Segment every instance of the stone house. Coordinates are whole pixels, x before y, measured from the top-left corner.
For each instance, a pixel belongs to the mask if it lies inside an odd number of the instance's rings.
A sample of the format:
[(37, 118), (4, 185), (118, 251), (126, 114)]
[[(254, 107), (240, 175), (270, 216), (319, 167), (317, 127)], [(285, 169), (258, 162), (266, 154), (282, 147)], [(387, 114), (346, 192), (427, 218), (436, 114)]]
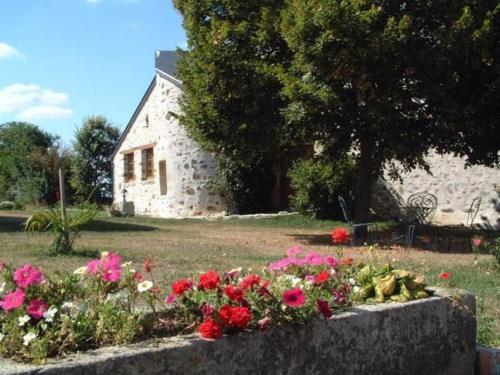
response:
[(213, 156), (201, 148), (199, 144), (189, 137), (186, 131), (172, 114), (179, 112), (178, 98), (181, 94), (182, 86), (176, 75), (177, 53), (172, 51), (157, 51), (155, 58), (155, 75), (146, 92), (125, 129), (113, 155), (113, 185), (114, 207), (118, 210), (126, 213), (162, 217), (183, 217), (204, 216), (225, 211), (224, 198), (213, 189), (213, 182), (217, 177), (217, 168)]

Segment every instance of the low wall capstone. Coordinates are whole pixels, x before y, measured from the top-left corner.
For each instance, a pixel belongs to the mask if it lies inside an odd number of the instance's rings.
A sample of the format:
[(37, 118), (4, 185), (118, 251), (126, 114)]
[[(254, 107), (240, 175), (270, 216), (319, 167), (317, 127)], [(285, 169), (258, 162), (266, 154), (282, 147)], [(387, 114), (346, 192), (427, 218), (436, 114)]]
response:
[(351, 311), (339, 314), (329, 320), (319, 320), (303, 326), (276, 327), (264, 332), (250, 333), (226, 337), (216, 341), (205, 341), (193, 336), (186, 336), (152, 340), (122, 347), (111, 347), (74, 355), (61, 360), (51, 360), (44, 366), (39, 367), (16, 364), (5, 360), (0, 360), (0, 374), (100, 375), (143, 374), (289, 374), (390, 375), (394, 374), (417, 375), (474, 375), (476, 326), (474, 296), (436, 288), (436, 296), (403, 304), (393, 303), (360, 306)]

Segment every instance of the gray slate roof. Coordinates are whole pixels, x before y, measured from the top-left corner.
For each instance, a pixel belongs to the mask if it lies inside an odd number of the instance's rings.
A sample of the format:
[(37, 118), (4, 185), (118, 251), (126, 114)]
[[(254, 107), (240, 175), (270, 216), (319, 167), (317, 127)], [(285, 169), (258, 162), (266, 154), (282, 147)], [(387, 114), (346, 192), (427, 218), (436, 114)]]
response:
[(156, 69), (172, 77), (177, 78), (177, 66), (178, 56), (176, 51), (156, 51), (155, 58), (155, 69)]

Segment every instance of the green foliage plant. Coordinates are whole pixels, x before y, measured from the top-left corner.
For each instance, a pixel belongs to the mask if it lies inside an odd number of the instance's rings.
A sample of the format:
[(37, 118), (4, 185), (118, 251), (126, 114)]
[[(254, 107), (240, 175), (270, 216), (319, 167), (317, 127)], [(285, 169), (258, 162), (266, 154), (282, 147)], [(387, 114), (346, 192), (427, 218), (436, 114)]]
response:
[(28, 232), (52, 232), (54, 239), (48, 250), (49, 254), (54, 255), (70, 255), (73, 251), (74, 243), (82, 227), (89, 223), (98, 215), (99, 211), (96, 206), (88, 205), (82, 209), (73, 209), (65, 210), (58, 208), (38, 210), (32, 216), (28, 218), (25, 224), (25, 230)]

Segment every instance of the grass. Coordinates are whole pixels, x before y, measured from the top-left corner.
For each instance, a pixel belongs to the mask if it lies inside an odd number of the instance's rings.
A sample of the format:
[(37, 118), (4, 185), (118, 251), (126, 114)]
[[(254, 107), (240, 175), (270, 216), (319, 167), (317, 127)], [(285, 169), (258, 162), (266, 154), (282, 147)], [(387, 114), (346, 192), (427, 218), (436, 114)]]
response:
[[(77, 253), (73, 256), (48, 257), (46, 250), (51, 242), (51, 234), (27, 234), (21, 229), (28, 212), (0, 211), (0, 259), (14, 265), (20, 265), (28, 262), (41, 266), (45, 271), (66, 270), (70, 271), (79, 267), (103, 250), (117, 251), (127, 260), (140, 263), (148, 256), (154, 260), (156, 273), (164, 288), (174, 279), (189, 276), (208, 269), (228, 270), (237, 267), (260, 269), (269, 262), (281, 258), (288, 247), (298, 243), (304, 248), (322, 253), (334, 253), (336, 249), (330, 245), (329, 230), (344, 223), (315, 220), (297, 215), (255, 220), (243, 219), (215, 220), (211, 221), (195, 219), (175, 220), (144, 218), (109, 218), (101, 215), (98, 220), (87, 226), (76, 243)], [(461, 253), (443, 253), (418, 250), (407, 251), (398, 248), (377, 250), (377, 261), (391, 261), (425, 274), (430, 285), (439, 285), (438, 274), (443, 271), (453, 272), (452, 286), (470, 291), (477, 296), (478, 314), (478, 342), (492, 346), (500, 346), (500, 272), (493, 262), (493, 257), (481, 254), (476, 265), (474, 255)], [(364, 247), (344, 248), (344, 254), (362, 260), (369, 260), (374, 256)], [(390, 223), (380, 223), (381, 230), (391, 229)]]

